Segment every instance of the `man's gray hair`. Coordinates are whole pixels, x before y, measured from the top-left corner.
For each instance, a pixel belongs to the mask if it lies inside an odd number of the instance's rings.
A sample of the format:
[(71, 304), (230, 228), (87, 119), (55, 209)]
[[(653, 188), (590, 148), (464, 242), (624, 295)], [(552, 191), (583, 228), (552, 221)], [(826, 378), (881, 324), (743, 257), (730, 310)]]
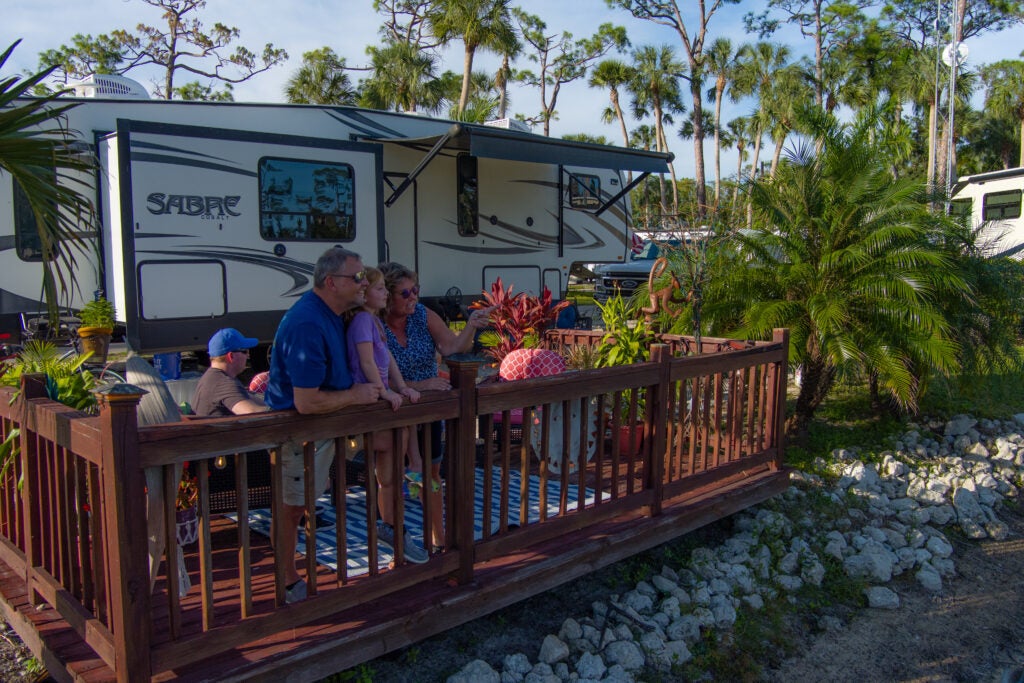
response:
[(318, 259), (315, 265), (313, 275), (315, 288), (322, 288), (328, 276), (336, 274), (340, 272), (346, 260), (351, 259), (361, 259), (359, 254), (343, 248), (339, 246), (335, 246), (324, 252)]

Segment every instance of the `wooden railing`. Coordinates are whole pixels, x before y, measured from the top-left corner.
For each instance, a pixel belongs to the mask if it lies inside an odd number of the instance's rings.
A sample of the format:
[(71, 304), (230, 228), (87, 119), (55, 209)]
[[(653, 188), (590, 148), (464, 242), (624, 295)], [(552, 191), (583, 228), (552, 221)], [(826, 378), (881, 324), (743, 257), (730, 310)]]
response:
[[(356, 407), (321, 417), (282, 412), (139, 427), (136, 416), (139, 394), (101, 393), (99, 416), (89, 416), (46, 399), (42, 383), (26, 381), (21, 398), (12, 404), (12, 390), (0, 387), (0, 423), (4, 436), (20, 428), (20, 453), (0, 481), (0, 559), (25, 579), (31, 601), (53, 607), (123, 681), (145, 680), (156, 673), (196, 662), (254, 640), (336, 614), (427, 580), (454, 574), (460, 583), (471, 582), (476, 564), (626, 513), (658, 515), (663, 507), (758, 472), (781, 468), (787, 332), (778, 330), (772, 342), (703, 341), (701, 355), (691, 355), (694, 340), (678, 337), (652, 348), (652, 362), (632, 366), (581, 371), (532, 380), (477, 385), (478, 363), (451, 361), (453, 392), (428, 392), (418, 403), (393, 411), (386, 405)], [(363, 496), (368, 572), (353, 577), (346, 568), (351, 546), (341, 503), (334, 538), (339, 570), (331, 572), (318, 565), (312, 539), (305, 548), (310, 600), (286, 606), (283, 567), (292, 557), (274, 557), (274, 577), (254, 576), (245, 452), (270, 449), (274, 483), (280, 480), (280, 443), (304, 441), (308, 482), (314, 481), (313, 443), (329, 439), (335, 442), (334, 500), (351, 496), (345, 459), (359, 439), (368, 455), (361, 475), (370, 483)], [(379, 569), (376, 546), (376, 493), (370, 431), (445, 423), (447, 471), (443, 500), (448, 548), (425, 564)], [(197, 471), (200, 487), (200, 532), (189, 575), (199, 589), (179, 596), (173, 504), (182, 464), (188, 460)], [(233, 532), (213, 531), (207, 476), (210, 459), (220, 456), (236, 459), (238, 523)], [(548, 335), (548, 347), (598, 342), (600, 333), (564, 331)], [(151, 541), (168, 551), (152, 591), (149, 558)], [(307, 538), (314, 538), (317, 492), (306, 487)], [(272, 517), (283, 515), (280, 487), (273, 486)], [(399, 499), (395, 509), (399, 538), (404, 503)], [(482, 514), (475, 513), (476, 488), (481, 485)], [(401, 480), (399, 458), (391, 475)]]

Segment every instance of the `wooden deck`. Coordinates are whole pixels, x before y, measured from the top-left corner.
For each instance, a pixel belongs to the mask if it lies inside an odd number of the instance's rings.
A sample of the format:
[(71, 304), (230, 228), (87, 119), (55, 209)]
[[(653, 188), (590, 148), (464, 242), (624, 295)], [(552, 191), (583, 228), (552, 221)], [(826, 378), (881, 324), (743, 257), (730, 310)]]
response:
[[(383, 406), (361, 407), (318, 418), (286, 412), (140, 428), (135, 422), (135, 399), (104, 398), (99, 417), (88, 417), (25, 390), (25, 399), (8, 408), (8, 396), (0, 396), (4, 432), (21, 427), (21, 457), (0, 484), (0, 611), (58, 680), (315, 680), (463, 623), (679, 536), (777, 494), (789, 485), (782, 466), (781, 415), (785, 373), (785, 332), (769, 344), (709, 340), (704, 355), (683, 357), (671, 352), (693, 342), (678, 338), (654, 349), (655, 362), (511, 383), (475, 386), (476, 365), (453, 363), (453, 392), (432, 395), (395, 413)], [(369, 539), (370, 571), (361, 577), (316, 564), (307, 546), (306, 571), (317, 578), (308, 600), (291, 606), (283, 603), (283, 566), (267, 538), (251, 531), (244, 504), (236, 521), (208, 513), (207, 459), (221, 454), (236, 458), (238, 501), (248, 499), (243, 451), (268, 448), (301, 434), (303, 440), (335, 439), (341, 453), (366, 429), (441, 422), (446, 424), (445, 525), (449, 548), (423, 565), (404, 564), (378, 570), (374, 524), (359, 531)], [(202, 522), (199, 543), (187, 547), (185, 565), (193, 585), (187, 595), (177, 596), (177, 562), (163, 563), (151, 593), (147, 565), (145, 467), (161, 474), (168, 494), (175, 492), (174, 465), (187, 460), (200, 465)], [(537, 514), (511, 504), (510, 483), (532, 477), (546, 500)], [(624, 452), (628, 444), (612, 437), (629, 414), (638, 415), (645, 438), (638, 452)], [(333, 544), (346, 556), (356, 542), (339, 522)], [(593, 343), (584, 332), (551, 335), (548, 344)], [(573, 485), (593, 494), (586, 504), (574, 505), (561, 494)], [(474, 535), (473, 500), (485, 497), (483, 531)], [(507, 424), (521, 411), (522, 435), (494, 428), (496, 420)], [(479, 491), (473, 476), (478, 466), (499, 485)], [(343, 465), (334, 484), (335, 499), (343, 500), (348, 484)], [(371, 521), (377, 497), (372, 486), (364, 496)], [(579, 437), (596, 427), (601, 435), (589, 443)], [(314, 491), (307, 491), (307, 507), (313, 520)], [(173, 540), (173, 525), (166, 525), (162, 536)], [(573, 444), (550, 453), (549, 444)]]

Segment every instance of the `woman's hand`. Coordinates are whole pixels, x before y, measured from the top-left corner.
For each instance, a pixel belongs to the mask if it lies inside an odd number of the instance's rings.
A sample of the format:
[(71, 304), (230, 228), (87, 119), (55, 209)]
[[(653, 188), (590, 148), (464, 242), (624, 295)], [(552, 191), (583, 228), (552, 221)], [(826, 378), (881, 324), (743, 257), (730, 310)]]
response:
[(450, 382), (446, 379), (439, 377), (434, 377), (425, 380), (419, 381), (415, 383), (415, 389), (419, 391), (428, 391), (432, 390), (441, 391), (448, 391), (452, 389)]
[(480, 330), (486, 328), (490, 323), (490, 313), (496, 308), (492, 306), (472, 311), (467, 322), (467, 327), (471, 327), (476, 330)]

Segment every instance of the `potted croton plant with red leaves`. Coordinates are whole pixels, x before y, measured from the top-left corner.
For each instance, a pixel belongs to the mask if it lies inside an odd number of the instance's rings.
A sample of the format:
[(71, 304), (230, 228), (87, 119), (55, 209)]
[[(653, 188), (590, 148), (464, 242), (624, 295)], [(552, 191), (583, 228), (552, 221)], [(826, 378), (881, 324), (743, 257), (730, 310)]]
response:
[(539, 297), (524, 292), (514, 293), (514, 285), (510, 284), (506, 290), (500, 277), (492, 284), (490, 292), (482, 292), (483, 299), (472, 304), (471, 309), (493, 308), (489, 315), (491, 327), (480, 335), (480, 342), (485, 348), (484, 353), (498, 364), (510, 353), (520, 349), (533, 349), (538, 346), (545, 330), (552, 326), (560, 312), (571, 304), (567, 301), (554, 302), (551, 291), (545, 287)]

